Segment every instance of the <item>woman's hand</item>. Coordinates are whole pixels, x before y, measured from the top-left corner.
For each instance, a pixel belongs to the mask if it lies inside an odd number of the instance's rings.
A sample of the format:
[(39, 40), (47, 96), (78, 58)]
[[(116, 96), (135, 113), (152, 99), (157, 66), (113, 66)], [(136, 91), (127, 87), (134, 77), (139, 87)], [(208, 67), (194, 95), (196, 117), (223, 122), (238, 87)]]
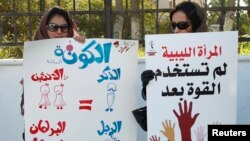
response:
[(73, 38), (77, 41), (81, 43), (84, 43), (86, 38), (84, 35), (81, 35), (74, 29), (73, 28), (74, 36)]
[(81, 43), (84, 43), (86, 38), (86, 37), (82, 35), (80, 35), (72, 37), (77, 41)]

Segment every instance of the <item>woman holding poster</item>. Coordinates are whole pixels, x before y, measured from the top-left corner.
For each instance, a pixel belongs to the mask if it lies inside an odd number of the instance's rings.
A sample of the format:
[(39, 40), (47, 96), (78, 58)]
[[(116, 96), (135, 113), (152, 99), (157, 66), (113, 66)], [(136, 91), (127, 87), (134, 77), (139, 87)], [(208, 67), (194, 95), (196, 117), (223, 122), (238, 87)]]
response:
[[(171, 26), (173, 30), (173, 33), (184, 33), (203, 32), (207, 32), (208, 28), (206, 24), (206, 15), (202, 8), (197, 4), (193, 2), (187, 1), (183, 1), (185, 2), (180, 3), (172, 10), (170, 14)], [(144, 108), (137, 109), (133, 111), (133, 113), (137, 121), (141, 127), (144, 131), (147, 131), (147, 122), (146, 107), (142, 107)], [(152, 70), (145, 70), (141, 75), (142, 87), (141, 94), (144, 100), (146, 100), (146, 86), (148, 85), (149, 81), (153, 79), (155, 74)]]
[[(81, 43), (84, 43), (85, 41), (85, 36), (80, 35), (78, 32), (76, 23), (74, 21), (68, 12), (61, 7), (57, 6), (55, 6), (45, 11), (42, 17), (39, 25), (33, 38), (33, 40), (51, 39), (54, 38), (63, 38), (72, 37), (76, 40)], [(22, 93), (20, 108), (21, 106), (21, 114), (24, 115), (24, 93)], [(23, 85), (23, 81), (22, 79), (20, 83)], [(23, 140), (24, 138), (24, 133), (23, 135)]]
[[(205, 13), (201, 7), (197, 4), (193, 2), (186, 1), (177, 5), (170, 14), (171, 25), (174, 33), (183, 33), (202, 32), (207, 32), (208, 30), (208, 28), (206, 24), (206, 17)], [(152, 70), (145, 70), (141, 75), (142, 85), (143, 87), (142, 92), (142, 96), (146, 101), (146, 87), (150, 80), (151, 80), (154, 78), (154, 74)]]

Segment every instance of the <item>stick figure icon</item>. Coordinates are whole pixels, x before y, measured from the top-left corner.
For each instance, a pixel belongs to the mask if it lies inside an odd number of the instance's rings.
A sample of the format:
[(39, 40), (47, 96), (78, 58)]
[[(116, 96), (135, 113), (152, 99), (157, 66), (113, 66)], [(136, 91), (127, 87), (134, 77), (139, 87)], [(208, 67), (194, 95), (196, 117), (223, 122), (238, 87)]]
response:
[(107, 113), (108, 111), (112, 112), (113, 110), (113, 108), (112, 108), (115, 98), (115, 93), (117, 89), (116, 88), (116, 84), (111, 82), (111, 84), (110, 82), (107, 86), (107, 92), (108, 90), (107, 97), (107, 103), (108, 107), (106, 109)]

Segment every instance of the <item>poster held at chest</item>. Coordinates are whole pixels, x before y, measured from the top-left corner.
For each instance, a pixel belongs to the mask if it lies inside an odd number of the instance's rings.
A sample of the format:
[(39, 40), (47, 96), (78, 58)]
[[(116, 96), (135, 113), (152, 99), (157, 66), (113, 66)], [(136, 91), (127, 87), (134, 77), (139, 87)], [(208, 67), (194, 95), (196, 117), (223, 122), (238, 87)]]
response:
[(24, 51), (24, 84), (25, 106), (25, 136), (27, 141), (80, 141), (84, 140), (89, 141), (136, 141), (136, 123), (131, 112), (136, 107), (136, 86), (137, 60), (138, 41), (134, 40), (98, 39), (87, 39), (84, 44), (79, 43), (71, 38), (65, 38), (63, 39), (53, 39), (25, 42)]
[(238, 34), (235, 30), (228, 32), (217, 32), (201, 33), (179, 34), (151, 35), (146, 35), (145, 39), (146, 53), (146, 69), (155, 71), (154, 79), (150, 81), (147, 87), (147, 92), (148, 136), (148, 141), (158, 141), (162, 140), (177, 141), (207, 141), (207, 126), (215, 124), (236, 124), (237, 69), (237, 60)]

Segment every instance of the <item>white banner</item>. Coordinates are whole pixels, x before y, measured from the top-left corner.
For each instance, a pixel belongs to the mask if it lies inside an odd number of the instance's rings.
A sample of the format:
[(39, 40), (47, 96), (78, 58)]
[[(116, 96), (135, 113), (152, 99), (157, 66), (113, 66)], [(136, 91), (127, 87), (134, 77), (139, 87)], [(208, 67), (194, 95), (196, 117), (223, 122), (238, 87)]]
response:
[(147, 88), (148, 122), (148, 141), (161, 141), (165, 140), (174, 141), (207, 141), (207, 125), (212, 124), (236, 124), (237, 73), (237, 64), (238, 32), (233, 30), (232, 32), (217, 32), (201, 33), (179, 34), (151, 35), (146, 35), (145, 39), (146, 51), (146, 69), (152, 69), (155, 73), (155, 77), (149, 84)]
[(119, 141), (136, 141), (137, 130), (137, 124), (131, 112), (136, 108), (136, 85), (138, 40), (95, 39), (86, 39), (86, 43), (82, 44), (77, 42), (71, 38), (65, 38), (63, 39), (54, 39), (25, 42), (24, 55), (24, 70), (25, 120), (25, 127), (26, 141)]

